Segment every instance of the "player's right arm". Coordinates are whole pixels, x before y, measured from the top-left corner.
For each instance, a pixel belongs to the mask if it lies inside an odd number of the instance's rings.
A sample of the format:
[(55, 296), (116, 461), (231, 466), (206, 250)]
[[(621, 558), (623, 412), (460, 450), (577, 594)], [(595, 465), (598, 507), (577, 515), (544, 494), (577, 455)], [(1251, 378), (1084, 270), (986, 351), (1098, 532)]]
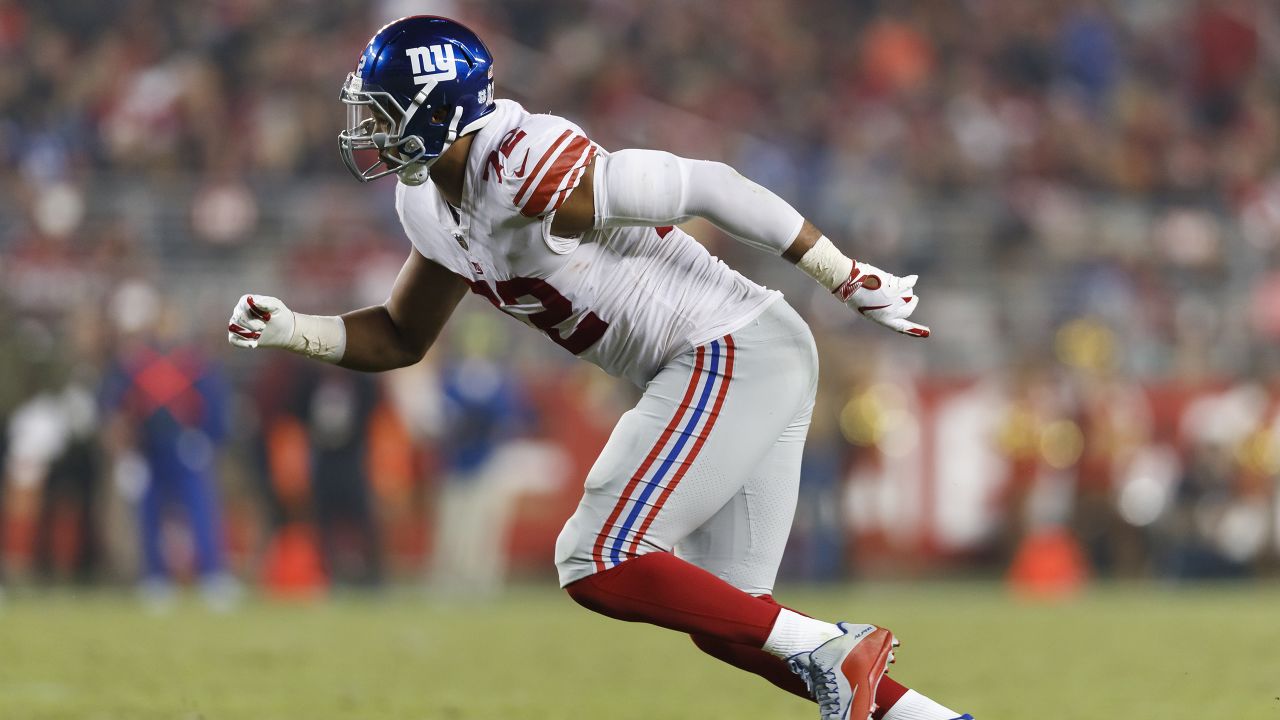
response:
[(335, 316), (316, 316), (293, 312), (277, 298), (254, 294), (242, 296), (233, 311), (228, 327), (228, 341), (239, 348), (278, 347), (354, 370), (379, 372), (415, 364), (425, 355), (468, 288), (460, 277), (412, 249), (385, 303)]

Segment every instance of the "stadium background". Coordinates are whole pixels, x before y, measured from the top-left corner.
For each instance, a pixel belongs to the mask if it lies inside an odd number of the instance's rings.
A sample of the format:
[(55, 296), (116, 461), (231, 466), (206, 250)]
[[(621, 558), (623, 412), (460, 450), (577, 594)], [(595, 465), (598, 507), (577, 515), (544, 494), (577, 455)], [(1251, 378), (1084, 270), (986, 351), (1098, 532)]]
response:
[[(359, 186), (341, 168), (334, 139), (343, 117), (336, 89), (373, 29), (402, 14), (443, 13), (470, 23), (495, 51), (499, 95), (572, 118), (606, 148), (647, 146), (726, 162), (790, 200), (850, 253), (902, 274), (918, 273), (929, 342), (899, 339), (847, 313), (791, 268), (697, 224), (693, 230), (720, 258), (786, 295), (813, 325), (824, 367), (795, 530), (781, 576), (789, 586), (962, 578), (1007, 582), (1024, 593), (1055, 596), (1136, 579), (1152, 602), (1187, 602), (1187, 585), (1223, 580), (1202, 610), (1274, 587), (1280, 550), (1280, 178), (1280, 7), (1262, 0), (771, 2), (767, 0), (430, 2), (0, 0), (0, 302), (8, 329), (0, 339), (1, 582), (15, 613), (50, 586), (133, 587), (142, 573), (138, 513), (147, 480), (110, 398), (121, 371), (142, 346), (185, 353), (223, 384), (226, 434), (210, 430), (185, 457), (211, 472), (225, 572), (201, 584), (198, 554), (177, 515), (161, 522), (163, 557), (178, 586), (203, 586), (216, 605), (243, 582), (251, 597), (311, 597), (352, 587), (448, 589), (451, 567), (429, 573), (440, 499), (476, 455), (506, 458), (499, 511), (474, 515), (504, 537), (513, 578), (552, 586), (551, 543), (580, 491), (580, 479), (634, 392), (468, 297), (426, 363), (403, 372), (355, 379), (273, 353), (234, 352), (224, 341), (225, 316), (242, 291), (274, 293), (302, 312), (333, 313), (382, 300), (408, 248), (392, 208), (391, 182)], [(449, 403), (497, 374), (517, 407), (487, 407), (487, 447), (458, 451), (468, 440)], [(475, 592), (492, 593), (500, 578), (458, 578)], [(143, 600), (168, 600), (151, 584)]]

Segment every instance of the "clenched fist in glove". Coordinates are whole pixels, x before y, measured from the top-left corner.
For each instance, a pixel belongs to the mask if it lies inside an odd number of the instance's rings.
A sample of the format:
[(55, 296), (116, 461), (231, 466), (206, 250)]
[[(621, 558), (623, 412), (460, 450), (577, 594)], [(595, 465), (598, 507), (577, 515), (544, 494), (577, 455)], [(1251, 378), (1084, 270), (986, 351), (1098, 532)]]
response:
[(834, 294), (849, 307), (878, 323), (903, 334), (924, 338), (930, 335), (930, 328), (908, 321), (909, 317), (919, 304), (913, 290), (918, 276), (899, 277), (862, 262), (854, 261), (853, 267), (847, 280), (833, 290)]
[(308, 315), (291, 311), (283, 302), (274, 297), (262, 295), (245, 295), (240, 298), (233, 311), (228, 324), (228, 341), (233, 345), (244, 348), (279, 347), (311, 357), (335, 363), (341, 360), (346, 344), (345, 326), (341, 317)]

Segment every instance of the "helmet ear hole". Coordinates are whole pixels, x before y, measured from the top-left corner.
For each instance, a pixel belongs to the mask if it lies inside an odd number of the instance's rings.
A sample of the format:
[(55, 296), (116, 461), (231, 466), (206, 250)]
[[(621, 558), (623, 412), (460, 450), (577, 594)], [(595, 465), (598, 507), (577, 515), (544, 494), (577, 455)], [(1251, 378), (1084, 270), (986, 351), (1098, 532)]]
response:
[(442, 106), (434, 109), (431, 114), (430, 121), (433, 124), (443, 124), (449, 120), (450, 109), (446, 107)]

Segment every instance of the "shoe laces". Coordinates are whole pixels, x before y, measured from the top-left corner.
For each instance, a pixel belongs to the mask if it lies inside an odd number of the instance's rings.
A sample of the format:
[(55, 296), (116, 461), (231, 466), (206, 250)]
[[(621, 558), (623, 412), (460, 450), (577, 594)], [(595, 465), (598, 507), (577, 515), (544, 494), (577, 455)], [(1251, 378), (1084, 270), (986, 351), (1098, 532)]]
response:
[(818, 704), (821, 716), (825, 718), (839, 718), (840, 701), (839, 694), (839, 686), (834, 670), (823, 670), (814, 663), (808, 655), (797, 655), (787, 660), (790, 671), (801, 677), (810, 695)]
[(814, 667), (811, 671), (812, 678), (810, 691), (819, 707), (820, 713), (823, 718), (840, 718), (840, 708), (839, 685), (834, 671), (828, 670), (824, 671)]

